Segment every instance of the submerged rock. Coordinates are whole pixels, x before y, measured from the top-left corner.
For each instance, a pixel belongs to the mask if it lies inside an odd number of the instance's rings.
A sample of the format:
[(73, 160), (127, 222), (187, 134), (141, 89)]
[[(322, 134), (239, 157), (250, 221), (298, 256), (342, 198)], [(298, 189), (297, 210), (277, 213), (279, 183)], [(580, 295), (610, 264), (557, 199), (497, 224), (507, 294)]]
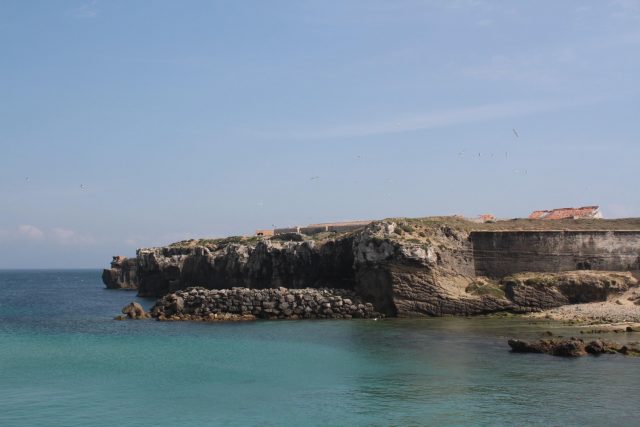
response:
[(514, 353), (541, 353), (564, 357), (574, 357), (583, 356), (587, 354), (595, 355), (608, 354), (640, 355), (640, 350), (615, 343), (598, 339), (586, 343), (581, 339), (571, 337), (571, 338), (560, 340), (541, 340), (534, 342), (530, 342), (514, 339), (509, 339), (508, 344)]

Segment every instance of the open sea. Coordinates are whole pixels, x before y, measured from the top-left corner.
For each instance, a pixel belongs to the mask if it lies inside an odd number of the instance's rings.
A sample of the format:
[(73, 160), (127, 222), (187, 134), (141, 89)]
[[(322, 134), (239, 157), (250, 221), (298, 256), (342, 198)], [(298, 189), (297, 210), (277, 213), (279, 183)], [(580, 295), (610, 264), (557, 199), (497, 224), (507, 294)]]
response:
[[(517, 426), (524, 425), (569, 426), (597, 425), (640, 426), (640, 358), (606, 356), (571, 359), (509, 353), (507, 338), (540, 338), (546, 329), (558, 334), (577, 334), (567, 326), (518, 318), (467, 318), (299, 321), (262, 321), (242, 323), (202, 323), (112, 320), (124, 305), (136, 299), (148, 310), (154, 301), (135, 297), (135, 292), (105, 290), (98, 270), (0, 270), (0, 426), (387, 426)], [(619, 341), (640, 339), (640, 334), (612, 334), (611, 339)]]

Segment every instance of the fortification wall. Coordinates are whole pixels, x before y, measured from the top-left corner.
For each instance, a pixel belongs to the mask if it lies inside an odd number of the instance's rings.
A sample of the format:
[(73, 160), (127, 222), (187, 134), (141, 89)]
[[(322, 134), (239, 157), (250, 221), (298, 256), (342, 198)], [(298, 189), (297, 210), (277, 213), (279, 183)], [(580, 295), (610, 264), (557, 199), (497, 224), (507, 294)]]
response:
[(541, 272), (553, 272), (579, 270), (640, 271), (640, 231), (512, 231), (492, 232), (474, 232), (470, 233), (476, 275), (498, 278), (511, 274), (528, 271)]

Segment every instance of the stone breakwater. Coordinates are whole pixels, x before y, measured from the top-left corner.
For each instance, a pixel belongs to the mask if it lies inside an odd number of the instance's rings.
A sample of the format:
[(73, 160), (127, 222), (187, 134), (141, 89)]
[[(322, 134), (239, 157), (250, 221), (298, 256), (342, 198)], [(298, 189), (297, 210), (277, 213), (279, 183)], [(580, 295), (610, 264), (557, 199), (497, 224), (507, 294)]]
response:
[(260, 289), (237, 288), (216, 290), (194, 287), (169, 294), (158, 300), (151, 311), (151, 316), (159, 320), (234, 321), (261, 319), (331, 319), (376, 318), (384, 316), (376, 311), (372, 304), (364, 301), (352, 291), (341, 289), (317, 289), (313, 288), (297, 289), (278, 288)]

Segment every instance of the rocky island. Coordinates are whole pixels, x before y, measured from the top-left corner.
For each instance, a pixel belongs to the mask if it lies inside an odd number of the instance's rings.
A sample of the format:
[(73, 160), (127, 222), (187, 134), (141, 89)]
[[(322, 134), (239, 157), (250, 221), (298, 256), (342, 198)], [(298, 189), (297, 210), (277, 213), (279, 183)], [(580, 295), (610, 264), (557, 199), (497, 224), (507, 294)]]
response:
[[(140, 296), (159, 298), (192, 287), (214, 290), (230, 289), (235, 287), (259, 290), (285, 288), (289, 290), (306, 289), (340, 289), (372, 305), (374, 311), (389, 316), (420, 316), (471, 315), (501, 312), (532, 313), (576, 303), (602, 303), (614, 298), (635, 309), (640, 301), (636, 292), (640, 267), (640, 219), (605, 220), (601, 219), (561, 220), (554, 221), (523, 219), (479, 223), (456, 217), (431, 217), (412, 219), (391, 219), (376, 221), (347, 232), (323, 231), (308, 235), (292, 232), (269, 236), (238, 237), (181, 241), (164, 247), (139, 249), (135, 258), (115, 257), (110, 268), (103, 271), (103, 280), (108, 288), (137, 289)], [(285, 308), (267, 316), (284, 314)]]

